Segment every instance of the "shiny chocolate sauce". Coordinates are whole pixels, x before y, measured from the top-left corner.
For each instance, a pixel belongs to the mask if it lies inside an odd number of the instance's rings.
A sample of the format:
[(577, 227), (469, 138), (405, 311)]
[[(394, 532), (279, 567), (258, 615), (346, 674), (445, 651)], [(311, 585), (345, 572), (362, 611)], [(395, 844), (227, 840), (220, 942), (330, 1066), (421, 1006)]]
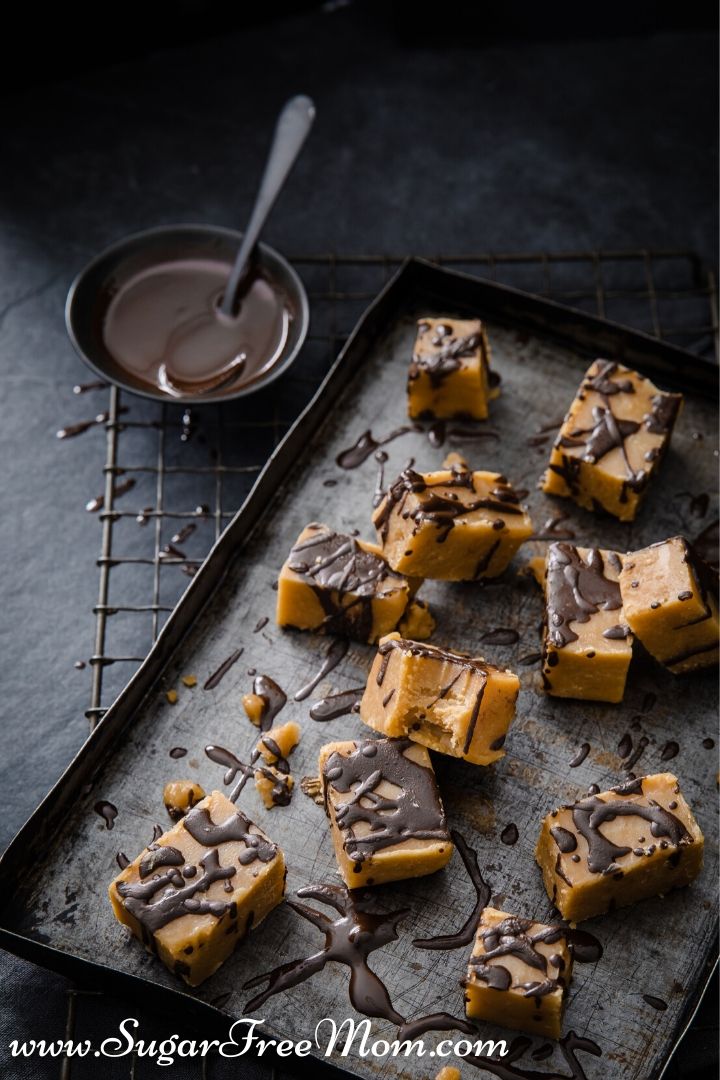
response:
[(123, 283), (109, 302), (102, 329), (104, 343), (115, 362), (137, 381), (176, 397), (191, 393), (220, 392), (239, 380), (248, 383), (277, 364), (286, 347), (292, 315), (286, 296), (261, 274), (253, 277), (242, 296), (238, 313), (229, 319), (218, 311), (232, 266), (221, 259), (188, 259), (164, 262), (142, 270)]

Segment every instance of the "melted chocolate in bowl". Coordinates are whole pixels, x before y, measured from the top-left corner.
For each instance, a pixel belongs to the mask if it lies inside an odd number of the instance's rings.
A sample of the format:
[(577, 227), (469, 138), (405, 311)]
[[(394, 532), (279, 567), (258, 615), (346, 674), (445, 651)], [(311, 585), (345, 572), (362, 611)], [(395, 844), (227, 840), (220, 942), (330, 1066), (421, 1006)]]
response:
[(116, 363), (138, 381), (173, 396), (200, 394), (251, 381), (276, 365), (284, 353), (288, 342), (292, 312), (285, 293), (263, 274), (255, 274), (242, 295), (239, 310), (231, 320), (223, 316), (218, 309), (233, 263), (220, 258), (187, 258), (164, 261), (140, 270), (122, 283), (107, 307), (102, 328), (103, 343)]

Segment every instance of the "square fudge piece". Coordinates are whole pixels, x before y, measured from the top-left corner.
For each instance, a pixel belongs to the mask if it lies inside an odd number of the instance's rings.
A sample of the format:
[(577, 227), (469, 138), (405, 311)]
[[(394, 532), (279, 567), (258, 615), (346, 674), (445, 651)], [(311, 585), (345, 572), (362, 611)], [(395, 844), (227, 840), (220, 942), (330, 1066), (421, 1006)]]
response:
[(429, 636), (435, 626), (426, 606), (413, 600), (422, 580), (408, 578), (391, 570), (377, 545), (337, 532), (322, 524), (311, 523), (302, 531), (281, 570), (278, 583), (277, 618), (278, 625), (344, 635), (364, 643), (373, 643), (408, 619), (418, 637)]
[(285, 863), (281, 850), (219, 791), (214, 791), (189, 811), (181, 821), (152, 844), (117, 876), (108, 889), (116, 919), (130, 928), (133, 934), (173, 972), (191, 986), (198, 986), (221, 966), (241, 939), (284, 899)]
[(469, 1018), (486, 1021), (556, 1039), (560, 1038), (563, 1009), (572, 973), (573, 957), (567, 941), (567, 929), (561, 926), (542, 924), (488, 907), (483, 910), (478, 928), (465, 984), (466, 1013)]
[(395, 572), (442, 580), (471, 580), (496, 577), (504, 571), (521, 544), (532, 535), (532, 524), (528, 515), (522, 508), (517, 494), (504, 476), (493, 472), (471, 471), (461, 465), (449, 469), (423, 474), (407, 468), (390, 486), (372, 517), (385, 557)]
[(675, 674), (717, 665), (719, 655), (718, 574), (702, 560), (684, 538), (677, 536), (625, 556), (620, 582), (625, 618), (633, 631), (648, 651)]
[(453, 849), (429, 754), (425, 748), (405, 739), (379, 739), (330, 743), (320, 750), (319, 767), (325, 808), (329, 818), (338, 866), (344, 881), (351, 888), (427, 875), (445, 866), (451, 857)]
[(629, 780), (607, 792), (589, 795), (576, 803), (552, 812), (544, 819), (536, 853), (548, 895), (565, 919), (574, 922), (592, 918), (616, 907), (625, 906), (687, 884), (697, 876), (702, 867), (704, 839), (694, 816), (680, 792), (677, 778), (668, 772)]
[(607, 360), (596, 360), (589, 369), (559, 431), (542, 485), (544, 492), (571, 498), (585, 509), (603, 509), (623, 521), (633, 521), (648, 484), (657, 471), (667, 448), (682, 401), (682, 395), (662, 392), (643, 375)]
[(418, 321), (417, 336), (408, 375), (408, 413), (411, 418), (426, 419), (468, 418), (481, 420), (488, 417), (488, 401), (497, 395), (498, 380), (494, 379), (490, 370), (490, 351), (484, 327), (480, 320), (464, 320), (445, 318), (423, 318)]
[(625, 621), (619, 583), (622, 562), (618, 553), (597, 549), (578, 548), (567, 542), (557, 542), (550, 545), (546, 558), (545, 592), (546, 598), (545, 635), (543, 657), (543, 681), (546, 691), (554, 696), (613, 702), (622, 701), (632, 653), (632, 634)]
[(391, 737), (407, 737), (432, 749), (476, 764), (487, 765), (503, 756), (506, 733), (514, 716), (519, 687), (518, 677), (511, 671), (496, 667), (483, 659), (401, 638), (397, 633), (381, 640), (360, 705), (360, 718), (369, 726)]

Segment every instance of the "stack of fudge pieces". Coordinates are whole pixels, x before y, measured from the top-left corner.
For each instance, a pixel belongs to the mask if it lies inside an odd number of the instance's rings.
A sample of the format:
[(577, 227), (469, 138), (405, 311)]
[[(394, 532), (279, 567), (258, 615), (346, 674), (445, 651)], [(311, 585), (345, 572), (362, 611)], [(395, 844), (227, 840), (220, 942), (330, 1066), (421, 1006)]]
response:
[[(345, 636), (377, 647), (360, 705), (360, 719), (379, 736), (328, 743), (320, 752), (319, 775), (340, 874), (350, 889), (430, 874), (446, 866), (454, 850), (429, 750), (487, 767), (502, 757), (519, 690), (518, 675), (485, 659), (426, 642), (435, 628), (432, 614), (417, 594), (424, 580), (481, 581), (501, 576), (534, 529), (512, 483), (500, 473), (473, 470), (458, 456), (443, 469), (423, 474), (407, 467), (388, 487), (371, 516), (378, 538), (374, 544), (315, 521), (303, 528), (279, 574), (276, 620), (280, 626)], [(616, 702), (623, 697), (634, 638), (676, 675), (718, 663), (717, 577), (680, 536), (629, 554), (556, 542), (531, 566), (546, 595), (542, 684), (550, 695)], [(222, 794), (214, 791), (126, 867), (109, 888), (116, 917), (191, 986), (207, 978), (284, 896), (285, 866), (280, 850)], [(691, 882), (702, 867), (703, 837), (673, 775), (636, 777), (551, 812), (542, 823), (536, 853), (547, 894), (564, 920), (574, 923)], [(631, 522), (667, 449), (682, 397), (660, 391), (646, 378), (616, 363), (600, 360), (591, 365), (556, 438), (542, 489)], [(485, 908), (481, 915), (464, 985), (467, 1016), (558, 1038), (573, 965), (572, 939), (567, 924), (544, 925), (524, 915)], [(485, 328), (479, 320), (421, 318), (407, 383), (409, 416), (422, 419), (486, 418), (497, 391)]]

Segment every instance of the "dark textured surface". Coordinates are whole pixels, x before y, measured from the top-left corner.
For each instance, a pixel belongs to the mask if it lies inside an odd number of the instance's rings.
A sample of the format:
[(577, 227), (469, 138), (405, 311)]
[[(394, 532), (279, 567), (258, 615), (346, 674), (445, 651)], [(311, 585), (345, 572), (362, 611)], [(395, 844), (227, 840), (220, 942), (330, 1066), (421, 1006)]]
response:
[[(53, 437), (60, 423), (93, 414), (93, 398), (72, 399), (71, 385), (85, 374), (65, 338), (61, 310), (70, 277), (99, 246), (132, 229), (176, 219), (239, 225), (250, 201), (274, 112), (287, 93), (303, 90), (316, 97), (320, 115), (311, 143), (268, 229), (267, 239), (281, 248), (419, 251), (472, 248), (691, 247), (714, 260), (714, 43), (710, 35), (680, 34), (580, 41), (494, 42), (483, 48), (441, 50), (393, 41), (384, 19), (371, 11), (342, 10), (330, 15), (314, 15), (45, 87), (5, 104), (1, 207), (0, 350), (4, 396), (2, 439), (5, 496), (0, 545), (15, 557), (3, 583), (5, 744), (2, 760), (3, 816), (1, 841), (8, 839), (60, 772), (86, 734), (87, 672), (73, 671), (73, 661), (91, 652), (98, 527), (81, 508), (102, 486), (103, 435), (98, 429), (63, 447)], [(3, 959), (4, 991), (27, 1012), (24, 966)], [(51, 1034), (59, 1033), (62, 996), (56, 1006)], [(36, 1060), (23, 1075), (49, 1075)], [(10, 1011), (7, 1031), (20, 1022)]]

